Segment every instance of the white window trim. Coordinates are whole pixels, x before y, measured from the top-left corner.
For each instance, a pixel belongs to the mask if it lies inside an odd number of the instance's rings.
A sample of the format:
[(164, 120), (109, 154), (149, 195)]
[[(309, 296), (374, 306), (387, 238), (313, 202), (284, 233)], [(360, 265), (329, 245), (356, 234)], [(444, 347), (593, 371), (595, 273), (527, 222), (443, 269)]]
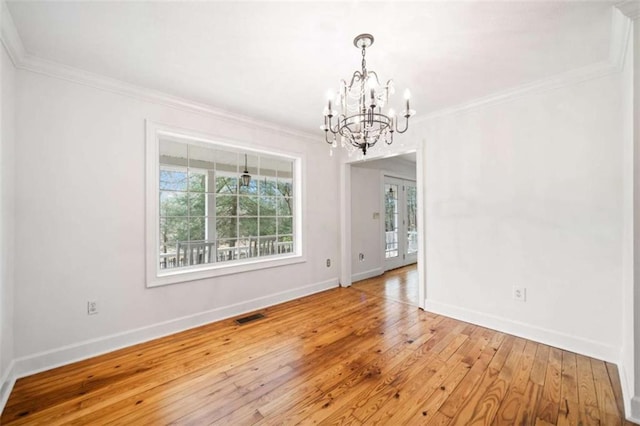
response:
[[(304, 154), (285, 152), (275, 149), (248, 144), (169, 126), (146, 120), (146, 251), (146, 287), (154, 287), (239, 273), (305, 262), (306, 248), (303, 244), (304, 240), (303, 225), (303, 199), (305, 195), (305, 180), (303, 175), (305, 159)], [(295, 204), (294, 227), (294, 252), (290, 254), (247, 260), (206, 264), (172, 270), (160, 270), (158, 261), (159, 237), (159, 135), (175, 137), (206, 145), (213, 144), (260, 154), (274, 154), (294, 160), (294, 200)]]

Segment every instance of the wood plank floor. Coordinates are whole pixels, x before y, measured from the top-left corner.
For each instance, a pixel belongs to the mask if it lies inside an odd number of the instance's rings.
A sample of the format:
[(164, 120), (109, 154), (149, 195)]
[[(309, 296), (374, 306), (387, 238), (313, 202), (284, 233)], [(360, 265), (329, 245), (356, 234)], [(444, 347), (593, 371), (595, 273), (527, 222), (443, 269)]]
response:
[(18, 380), (0, 419), (3, 425), (36, 424), (87, 424), (94, 425), (171, 424), (200, 425), (204, 424), (259, 425), (289, 424), (490, 425), (625, 425), (617, 368), (612, 364), (423, 311), (385, 296), (385, 280), (415, 274), (414, 268), (405, 268), (349, 288), (337, 288), (263, 310), (266, 318), (242, 325), (226, 320)]
[(418, 306), (419, 293), (418, 284), (418, 277), (416, 264), (411, 265), (388, 271), (384, 275), (384, 279), (382, 282), (380, 277), (376, 277), (360, 281), (354, 283), (354, 287), (362, 291), (389, 299), (409, 304), (414, 306)]

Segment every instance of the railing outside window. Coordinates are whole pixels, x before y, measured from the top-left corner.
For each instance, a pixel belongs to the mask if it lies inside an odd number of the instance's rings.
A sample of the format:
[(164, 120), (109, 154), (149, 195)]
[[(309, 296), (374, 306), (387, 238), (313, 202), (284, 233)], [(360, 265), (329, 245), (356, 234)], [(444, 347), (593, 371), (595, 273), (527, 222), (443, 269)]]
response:
[[(158, 263), (160, 271), (207, 264), (239, 261), (268, 256), (276, 256), (295, 252), (294, 241), (294, 200), (294, 160), (269, 154), (247, 153), (225, 146), (207, 145), (171, 138), (159, 140), (159, 240)], [(246, 174), (252, 176), (247, 185), (239, 177)]]
[(175, 252), (167, 253), (161, 253), (159, 257), (160, 263), (160, 269), (168, 269), (178, 267), (228, 261), (247, 259), (260, 256), (267, 256), (291, 253), (293, 252), (293, 242), (277, 242), (275, 238), (271, 240), (251, 240), (250, 245), (231, 248), (228, 247), (216, 248), (216, 242), (201, 241), (185, 242), (178, 243)]

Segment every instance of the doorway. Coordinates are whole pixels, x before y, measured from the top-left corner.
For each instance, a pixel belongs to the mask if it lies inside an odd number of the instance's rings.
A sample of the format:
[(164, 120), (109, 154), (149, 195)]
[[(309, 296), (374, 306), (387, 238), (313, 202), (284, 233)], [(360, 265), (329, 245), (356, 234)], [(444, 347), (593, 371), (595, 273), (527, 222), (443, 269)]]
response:
[(384, 189), (382, 198), (384, 205), (384, 227), (383, 231), (384, 249), (384, 270), (387, 271), (417, 262), (418, 245), (417, 212), (417, 195), (416, 184), (415, 180), (402, 179), (390, 176), (384, 176)]
[[(341, 248), (342, 256), (340, 280), (341, 285), (346, 286), (371, 278), (389, 274), (395, 275), (409, 266), (402, 268), (403, 264), (413, 264), (414, 274), (417, 274), (417, 298), (412, 297), (412, 304), (423, 309), (426, 292), (424, 274), (424, 230), (423, 197), (424, 183), (422, 163), (416, 159), (422, 158), (422, 148), (415, 152), (365, 161), (346, 162), (341, 169)], [(386, 198), (390, 188), (384, 186), (387, 178), (397, 179), (393, 184), (399, 187), (389, 201), (390, 207), (394, 208), (393, 227), (386, 224), (385, 216)], [(388, 249), (392, 259), (387, 266), (385, 258)], [(387, 248), (387, 232), (391, 232), (389, 239), (389, 244)], [(384, 273), (388, 269), (397, 269), (397, 271)]]

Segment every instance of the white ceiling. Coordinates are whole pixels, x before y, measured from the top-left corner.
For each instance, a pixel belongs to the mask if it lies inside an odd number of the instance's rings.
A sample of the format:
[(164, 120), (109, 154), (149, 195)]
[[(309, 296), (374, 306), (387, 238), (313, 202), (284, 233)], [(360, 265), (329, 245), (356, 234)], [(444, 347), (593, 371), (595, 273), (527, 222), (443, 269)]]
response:
[(10, 2), (8, 6), (26, 51), (33, 55), (240, 114), (269, 121), (307, 132), (318, 132), (327, 91), (360, 66), (360, 53), (352, 44), (353, 37), (362, 32), (373, 33), (375, 42), (366, 55), (369, 68), (377, 71), (382, 80), (393, 78), (398, 91), (392, 103), (399, 110), (403, 88), (410, 88), (413, 96), (412, 107), (422, 115), (608, 59), (609, 51), (612, 2), (378, 2), (360, 1), (336, 2)]

